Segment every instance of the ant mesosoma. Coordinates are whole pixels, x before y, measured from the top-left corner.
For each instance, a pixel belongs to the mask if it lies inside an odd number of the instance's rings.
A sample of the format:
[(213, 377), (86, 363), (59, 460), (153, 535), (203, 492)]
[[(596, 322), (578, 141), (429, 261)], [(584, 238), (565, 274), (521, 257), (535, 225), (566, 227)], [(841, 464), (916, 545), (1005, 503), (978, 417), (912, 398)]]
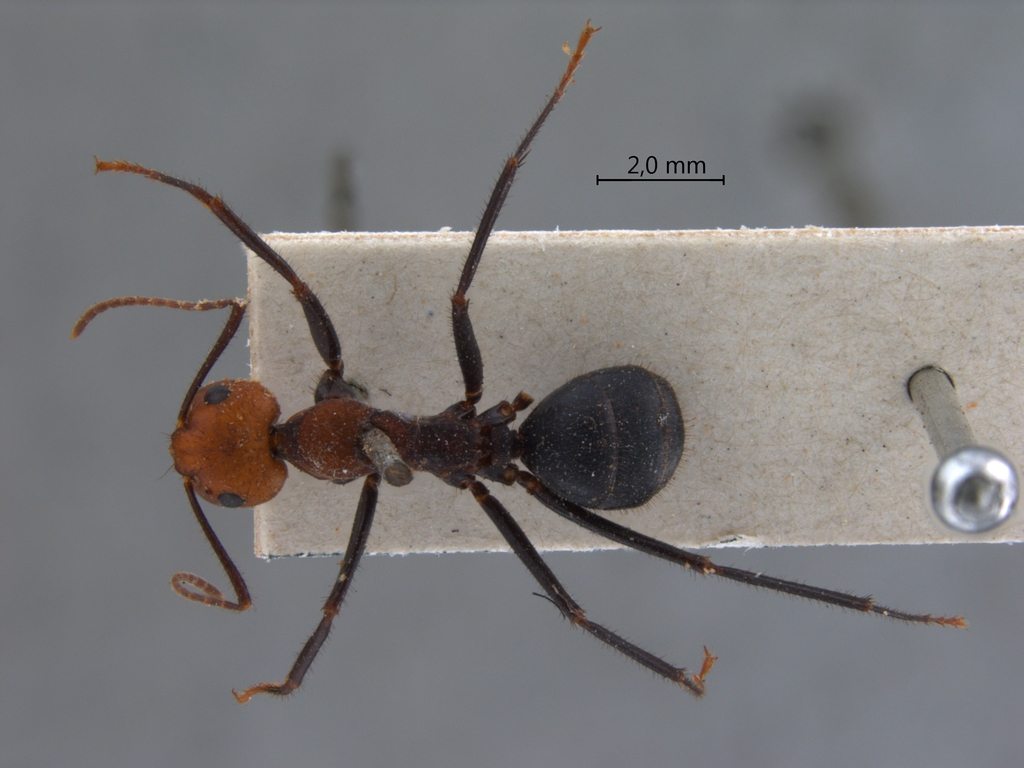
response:
[(875, 605), (872, 600), (723, 566), (603, 518), (590, 510), (640, 507), (658, 493), (673, 475), (683, 449), (684, 426), (676, 395), (667, 380), (635, 364), (608, 368), (573, 378), (540, 402), (516, 431), (509, 426), (533, 401), (526, 393), (477, 413), (483, 382), (482, 360), (469, 316), (467, 294), (502, 205), (538, 131), (571, 82), (595, 28), (587, 22), (574, 52), (564, 45), (570, 61), (555, 91), (504, 167), (487, 204), (451, 301), (455, 347), (465, 386), (465, 397), (436, 416), (416, 418), (376, 409), (357, 398), (355, 388), (344, 381), (341, 347), (333, 324), (317, 296), (295, 271), (221, 200), (196, 185), (125, 161), (96, 161), (96, 170), (133, 173), (182, 189), (200, 201), (251, 250), (288, 281), (305, 314), (313, 341), (327, 366), (316, 387), (313, 406), (278, 424), (280, 409), (274, 396), (257, 381), (225, 380), (203, 385), (205, 378), (239, 327), (247, 305), (242, 299), (190, 302), (143, 297), (121, 297), (96, 304), (75, 324), (74, 339), (98, 313), (120, 306), (159, 306), (196, 311), (231, 307), (228, 321), (186, 393), (169, 447), (194, 514), (235, 590), (234, 603), (208, 581), (187, 572), (173, 575), (172, 588), (186, 599), (238, 612), (252, 605), (247, 586), (207, 520), (196, 496), (224, 507), (258, 506), (274, 497), (286, 482), (286, 462), (315, 477), (342, 483), (365, 477), (341, 571), (322, 610), (323, 617), (282, 683), (261, 683), (234, 695), (241, 703), (260, 693), (284, 695), (296, 690), (330, 632), (365, 548), (374, 515), (381, 477), (392, 486), (410, 483), (413, 471), (429, 472), (454, 487), (469, 490), (562, 616), (629, 658), (700, 697), (704, 692), (704, 679), (717, 658), (706, 650), (698, 674), (672, 665), (590, 620), (559, 582), (520, 527), (479, 478), (523, 488), (550, 510), (598, 535), (697, 572), (902, 621), (964, 627), (963, 618), (902, 613)]

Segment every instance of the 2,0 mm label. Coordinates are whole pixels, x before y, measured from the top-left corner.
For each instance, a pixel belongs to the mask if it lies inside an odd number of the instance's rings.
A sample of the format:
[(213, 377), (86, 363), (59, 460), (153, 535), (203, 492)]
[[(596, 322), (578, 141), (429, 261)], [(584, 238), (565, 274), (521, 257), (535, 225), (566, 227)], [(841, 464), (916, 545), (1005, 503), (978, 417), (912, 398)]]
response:
[[(670, 160), (665, 162), (665, 173), (672, 175), (706, 173), (706, 165), (704, 160), (693, 161)], [(639, 156), (628, 156), (633, 164), (627, 172), (631, 175), (653, 175), (657, 173), (659, 168), (659, 159), (654, 155), (648, 156), (642, 166)]]
[(725, 174), (714, 178), (706, 177), (706, 163), (702, 160), (675, 160), (659, 161), (658, 156), (650, 155), (643, 160), (638, 156), (632, 155), (628, 157), (632, 164), (624, 177), (617, 178), (596, 176), (597, 186), (603, 181), (610, 182), (715, 182), (725, 185)]

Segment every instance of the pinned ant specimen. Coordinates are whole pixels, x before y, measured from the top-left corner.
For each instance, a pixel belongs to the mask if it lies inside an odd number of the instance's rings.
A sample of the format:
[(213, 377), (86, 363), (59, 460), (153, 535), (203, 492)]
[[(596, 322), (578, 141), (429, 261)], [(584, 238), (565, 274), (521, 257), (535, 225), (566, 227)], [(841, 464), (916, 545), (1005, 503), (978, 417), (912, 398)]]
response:
[(477, 413), (483, 385), (483, 364), (469, 315), (467, 295), (486, 245), (514, 179), (543, 123), (563, 96), (596, 29), (587, 22), (569, 62), (557, 88), (504, 167), (487, 204), (451, 301), (455, 348), (465, 386), (465, 396), (438, 415), (417, 418), (377, 409), (356, 398), (356, 389), (345, 381), (341, 348), (335, 328), (320, 300), (296, 272), (221, 200), (192, 183), (124, 161), (96, 161), (96, 170), (138, 174), (183, 190), (199, 200), (250, 249), (290, 284), (326, 369), (316, 387), (313, 406), (278, 424), (280, 409), (273, 395), (257, 381), (224, 380), (204, 385), (205, 378), (238, 329), (247, 305), (242, 299), (196, 302), (140, 297), (117, 298), (92, 306), (77, 323), (71, 336), (75, 338), (96, 315), (113, 307), (145, 305), (199, 311), (231, 307), (228, 321), (185, 395), (169, 448), (192, 509), (235, 591), (233, 602), (207, 580), (185, 572), (172, 576), (173, 590), (190, 600), (233, 611), (245, 611), (252, 603), (245, 582), (209, 524), (197, 497), (223, 507), (252, 507), (274, 498), (287, 478), (286, 462), (317, 478), (345, 483), (364, 478), (350, 537), (338, 577), (322, 609), (323, 616), (282, 683), (260, 683), (234, 695), (243, 703), (259, 692), (285, 696), (299, 687), (330, 631), (363, 554), (372, 524), (381, 480), (398, 486), (410, 483), (414, 472), (427, 472), (454, 487), (469, 491), (564, 618), (637, 663), (701, 696), (706, 676), (717, 658), (706, 650), (699, 673), (672, 665), (591, 620), (559, 582), (515, 520), (482, 481), (519, 486), (553, 512), (605, 538), (695, 571), (858, 611), (914, 623), (965, 626), (962, 618), (903, 613), (875, 605), (872, 600), (723, 566), (620, 525), (591, 511), (635, 508), (651, 500), (672, 477), (682, 453), (685, 427), (676, 395), (667, 380), (635, 364), (585, 373), (561, 386), (537, 404), (517, 431), (510, 426), (533, 401), (524, 393)]

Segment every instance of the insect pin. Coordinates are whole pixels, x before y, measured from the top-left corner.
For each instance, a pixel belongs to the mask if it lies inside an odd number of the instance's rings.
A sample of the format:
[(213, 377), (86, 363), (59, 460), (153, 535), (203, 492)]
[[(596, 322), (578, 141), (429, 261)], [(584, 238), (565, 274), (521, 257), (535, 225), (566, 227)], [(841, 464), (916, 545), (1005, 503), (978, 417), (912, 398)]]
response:
[(706, 677), (717, 658), (706, 649), (698, 672), (671, 664), (590, 619), (555, 576), (516, 521), (484, 482), (520, 487), (554, 513), (619, 544), (708, 575), (902, 621), (964, 627), (963, 618), (904, 613), (873, 604), (872, 600), (725, 566), (630, 529), (592, 511), (634, 508), (651, 500), (673, 476), (684, 446), (684, 424), (676, 394), (667, 380), (635, 364), (606, 368), (571, 379), (535, 405), (517, 430), (511, 425), (534, 401), (525, 392), (478, 412), (483, 388), (483, 363), (469, 314), (468, 291), (508, 193), (536, 135), (569, 86), (596, 29), (587, 23), (574, 50), (564, 46), (570, 58), (558, 86), (503, 168), (488, 201), (451, 301), (455, 348), (465, 387), (463, 397), (436, 416), (414, 417), (375, 408), (356, 397), (357, 390), (345, 380), (341, 345), (333, 322), (317, 296), (289, 264), (218, 198), (195, 184), (129, 162), (96, 160), (96, 170), (137, 174), (187, 192), (208, 208), (237, 238), (290, 284), (326, 368), (316, 387), (312, 406), (281, 422), (277, 399), (256, 380), (204, 381), (241, 324), (247, 304), (243, 299), (192, 302), (144, 297), (122, 297), (95, 304), (80, 318), (71, 335), (76, 338), (99, 313), (120, 306), (159, 306), (191, 311), (231, 308), (225, 327), (186, 392), (169, 448), (193, 512), (232, 586), (234, 601), (208, 581), (190, 573), (176, 573), (170, 581), (175, 592), (190, 600), (232, 611), (245, 611), (252, 603), (246, 583), (210, 525), (199, 500), (225, 507), (252, 507), (274, 498), (286, 481), (288, 464), (316, 478), (342, 483), (363, 480), (347, 550), (319, 622), (282, 682), (257, 684), (233, 695), (242, 703), (259, 693), (286, 695), (298, 688), (329, 634), (363, 554), (372, 525), (381, 481), (398, 486), (410, 483), (417, 472), (429, 473), (457, 489), (469, 491), (552, 603), (568, 621), (639, 664), (701, 697)]

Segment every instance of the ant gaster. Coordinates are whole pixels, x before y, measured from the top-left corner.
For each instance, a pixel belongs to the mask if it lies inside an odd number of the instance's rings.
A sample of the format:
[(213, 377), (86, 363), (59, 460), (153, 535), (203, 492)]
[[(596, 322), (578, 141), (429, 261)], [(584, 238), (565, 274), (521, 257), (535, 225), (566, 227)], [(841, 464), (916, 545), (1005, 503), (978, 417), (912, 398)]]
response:
[(455, 347), (465, 386), (464, 398), (436, 416), (415, 418), (375, 408), (356, 398), (356, 389), (344, 380), (341, 348), (333, 323), (316, 295), (294, 270), (220, 199), (191, 183), (124, 161), (96, 161), (96, 170), (134, 173), (182, 189), (200, 201), (251, 250), (288, 281), (305, 314), (313, 341), (327, 368), (316, 387), (313, 406), (278, 424), (280, 409), (274, 396), (257, 381), (224, 380), (202, 386), (206, 376), (238, 329), (247, 304), (241, 299), (195, 302), (139, 297), (116, 298), (91, 307), (75, 325), (73, 338), (98, 314), (112, 307), (146, 305), (197, 311), (231, 307), (229, 320), (186, 393), (169, 447), (192, 509), (235, 591), (233, 602), (208, 581), (187, 572), (172, 576), (173, 589), (190, 600), (238, 612), (252, 605), (246, 583), (211, 528), (196, 496), (225, 507), (252, 507), (272, 499), (284, 485), (288, 463), (317, 478), (343, 483), (365, 477), (344, 560), (320, 621), (282, 683), (261, 683), (234, 695), (242, 703), (259, 693), (284, 695), (296, 690), (330, 632), (365, 548), (374, 515), (381, 477), (391, 485), (407, 485), (415, 472), (427, 472), (472, 495), (563, 616), (624, 655), (700, 697), (705, 691), (704, 679), (716, 659), (706, 649), (699, 673), (672, 665), (589, 619), (560, 583), (516, 522), (480, 479), (519, 486), (555, 513), (605, 538), (708, 575), (904, 621), (964, 627), (963, 618), (902, 613), (875, 605), (872, 600), (723, 566), (620, 525), (589, 510), (640, 507), (661, 490), (674, 473), (683, 448), (684, 426), (676, 395), (667, 380), (637, 365), (608, 368), (579, 376), (554, 391), (534, 408), (518, 431), (509, 426), (533, 401), (523, 392), (478, 414), (476, 406), (482, 395), (483, 364), (468, 312), (467, 293), (504, 201), (538, 131), (571, 82), (595, 28), (587, 22), (574, 52), (564, 45), (570, 61), (555, 91), (504, 167), (487, 204), (451, 301)]

